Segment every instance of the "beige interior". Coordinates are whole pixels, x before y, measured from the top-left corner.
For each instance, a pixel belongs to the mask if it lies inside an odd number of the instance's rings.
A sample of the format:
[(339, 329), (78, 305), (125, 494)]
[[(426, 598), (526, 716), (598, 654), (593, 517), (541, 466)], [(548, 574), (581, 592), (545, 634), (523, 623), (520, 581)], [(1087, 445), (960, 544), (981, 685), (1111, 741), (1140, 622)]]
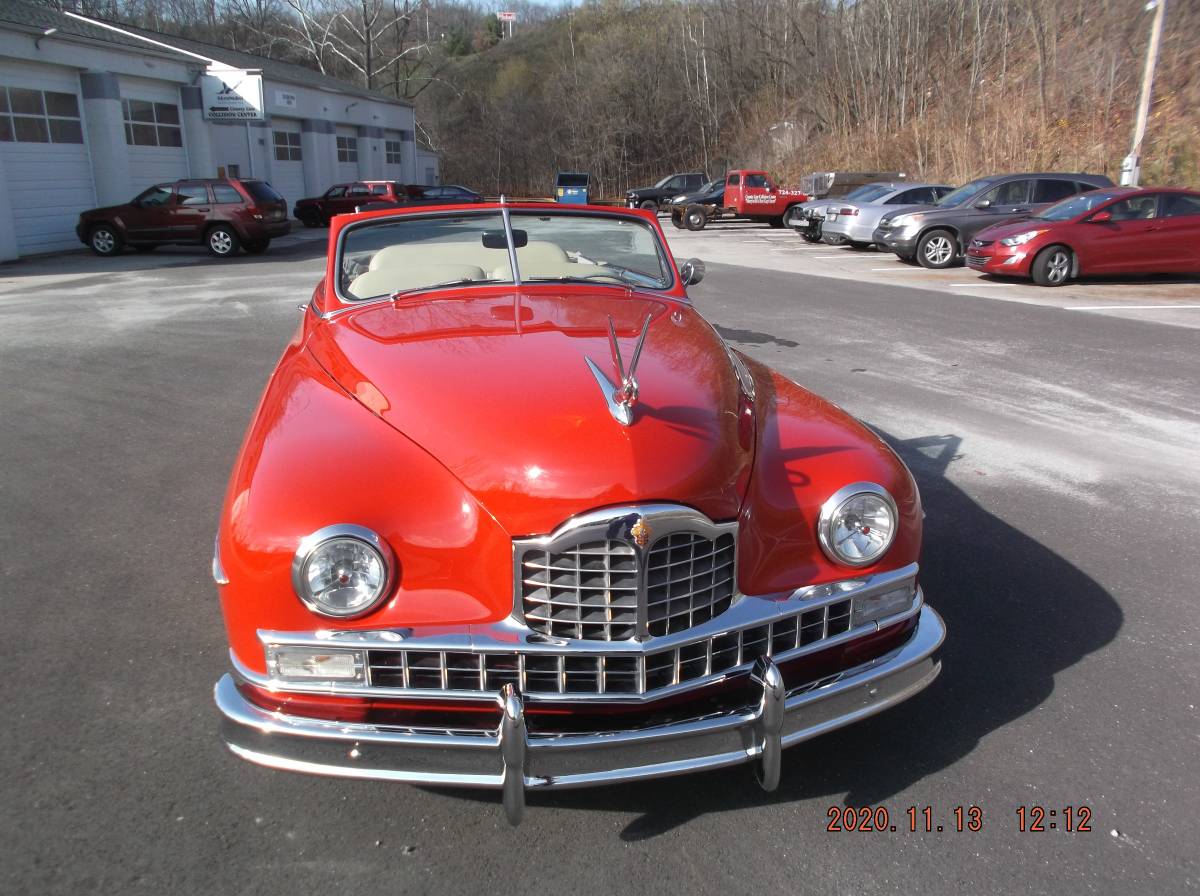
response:
[(485, 279), (484, 270), (477, 265), (420, 263), (411, 265), (368, 270), (354, 279), (349, 288), (350, 293), (359, 299), (385, 295), (406, 289), (422, 287), (464, 279), (475, 280)]
[[(460, 278), (510, 280), (511, 274), (506, 249), (489, 249), (477, 243), (465, 242), (406, 244), (386, 247), (376, 252), (370, 261), (368, 271), (354, 280), (349, 289), (355, 297), (364, 298)], [(571, 261), (564, 250), (556, 244), (545, 241), (532, 241), (517, 250), (518, 263), (522, 278), (580, 276), (597, 269), (591, 265), (581, 266)]]

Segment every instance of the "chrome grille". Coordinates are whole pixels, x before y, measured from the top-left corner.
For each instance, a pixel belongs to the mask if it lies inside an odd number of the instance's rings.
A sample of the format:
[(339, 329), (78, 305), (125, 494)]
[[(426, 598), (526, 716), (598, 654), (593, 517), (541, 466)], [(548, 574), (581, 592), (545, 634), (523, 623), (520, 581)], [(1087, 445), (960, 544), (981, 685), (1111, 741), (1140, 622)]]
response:
[(850, 631), (852, 601), (847, 599), (791, 614), (767, 623), (742, 628), (658, 651), (632, 655), (591, 655), (580, 652), (466, 652), (387, 648), (368, 650), (369, 685), (373, 687), (449, 691), (493, 696), (505, 682), (517, 685), (522, 693), (540, 695), (643, 695), (750, 666), (760, 656), (780, 657), (801, 648)]
[(734, 567), (735, 547), (733, 535), (728, 533), (711, 540), (695, 532), (679, 532), (658, 539), (648, 552), (646, 564), (647, 614), (648, 634), (656, 637), (682, 631), (704, 622), (728, 609), (732, 602), (734, 591)]
[(716, 523), (692, 508), (666, 504), (625, 506), (596, 511), (570, 519), (550, 535), (514, 540), (514, 609), (517, 620), (539, 635), (572, 640), (620, 642), (654, 638), (685, 631), (728, 610), (739, 598), (736, 588), (736, 522)]
[(627, 640), (636, 636), (638, 617), (638, 560), (633, 546), (620, 541), (600, 540), (584, 542), (568, 550), (549, 550), (527, 549), (522, 556), (520, 566), (522, 602), (526, 624), (535, 631), (555, 637), (590, 640)]

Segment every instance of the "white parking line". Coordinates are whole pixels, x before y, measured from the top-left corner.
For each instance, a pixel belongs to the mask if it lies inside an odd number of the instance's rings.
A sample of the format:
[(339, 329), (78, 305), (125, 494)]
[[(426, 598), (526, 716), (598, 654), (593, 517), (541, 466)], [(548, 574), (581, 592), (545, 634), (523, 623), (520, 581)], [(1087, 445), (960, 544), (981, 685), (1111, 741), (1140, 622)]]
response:
[(1075, 311), (1094, 311), (1098, 310), (1111, 311), (1138, 310), (1173, 310), (1200, 309), (1200, 305), (1184, 305), (1172, 304), (1170, 305), (1117, 305), (1095, 306), (1077, 306), (1063, 307), (1062, 310)]
[(871, 271), (876, 272), (901, 273), (924, 273), (926, 269), (920, 268), (916, 268), (896, 266), (895, 267), (881, 268), (872, 268)]

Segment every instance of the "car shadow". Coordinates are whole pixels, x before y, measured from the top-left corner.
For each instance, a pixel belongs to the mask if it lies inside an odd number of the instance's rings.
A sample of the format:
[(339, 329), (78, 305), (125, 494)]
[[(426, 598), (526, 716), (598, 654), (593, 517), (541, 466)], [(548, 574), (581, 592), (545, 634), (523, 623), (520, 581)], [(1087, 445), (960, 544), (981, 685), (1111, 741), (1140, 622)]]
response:
[[(701, 816), (732, 810), (821, 798), (854, 806), (877, 805), (969, 755), (984, 737), (1032, 711), (1053, 693), (1056, 675), (1115, 639), (1124, 616), (1115, 601), (1094, 579), (1031, 537), (992, 514), (949, 480), (945, 474), (959, 455), (960, 437), (945, 434), (899, 441), (880, 432), (908, 464), (920, 486), (926, 513), (921, 581), (929, 602), (945, 619), (949, 633), (942, 650), (943, 672), (933, 685), (899, 707), (784, 751), (782, 784), (773, 794), (760, 791), (747, 765), (695, 775), (583, 790), (529, 792), (528, 805), (638, 813), (619, 835), (626, 841), (640, 841), (662, 835)], [(465, 799), (497, 801), (495, 793), (443, 791)]]

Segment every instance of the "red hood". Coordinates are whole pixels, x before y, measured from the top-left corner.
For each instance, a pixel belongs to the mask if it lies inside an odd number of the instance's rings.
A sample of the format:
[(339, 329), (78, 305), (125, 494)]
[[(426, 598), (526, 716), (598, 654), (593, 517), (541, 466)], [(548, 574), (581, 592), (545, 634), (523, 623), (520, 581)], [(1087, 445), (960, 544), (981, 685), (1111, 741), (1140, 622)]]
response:
[[(687, 305), (607, 290), (579, 294), (533, 294), (418, 299), (355, 310), (317, 328), (307, 345), (320, 364), (359, 402), (420, 445), (454, 473), (513, 536), (546, 533), (572, 515), (601, 506), (637, 501), (667, 500), (689, 504), (717, 520), (735, 518), (749, 477), (753, 439), (739, 433), (740, 389), (721, 340), (708, 324)], [(653, 318), (637, 372), (641, 393), (631, 427), (617, 423), (585, 358), (589, 358), (614, 382), (617, 378), (609, 347), (608, 320), (612, 315), (627, 364), (646, 314)]]
[(995, 241), (1035, 229), (1043, 230), (1050, 229), (1061, 223), (1029, 218), (1025, 218), (1018, 221), (990, 226), (976, 234), (975, 239)]

